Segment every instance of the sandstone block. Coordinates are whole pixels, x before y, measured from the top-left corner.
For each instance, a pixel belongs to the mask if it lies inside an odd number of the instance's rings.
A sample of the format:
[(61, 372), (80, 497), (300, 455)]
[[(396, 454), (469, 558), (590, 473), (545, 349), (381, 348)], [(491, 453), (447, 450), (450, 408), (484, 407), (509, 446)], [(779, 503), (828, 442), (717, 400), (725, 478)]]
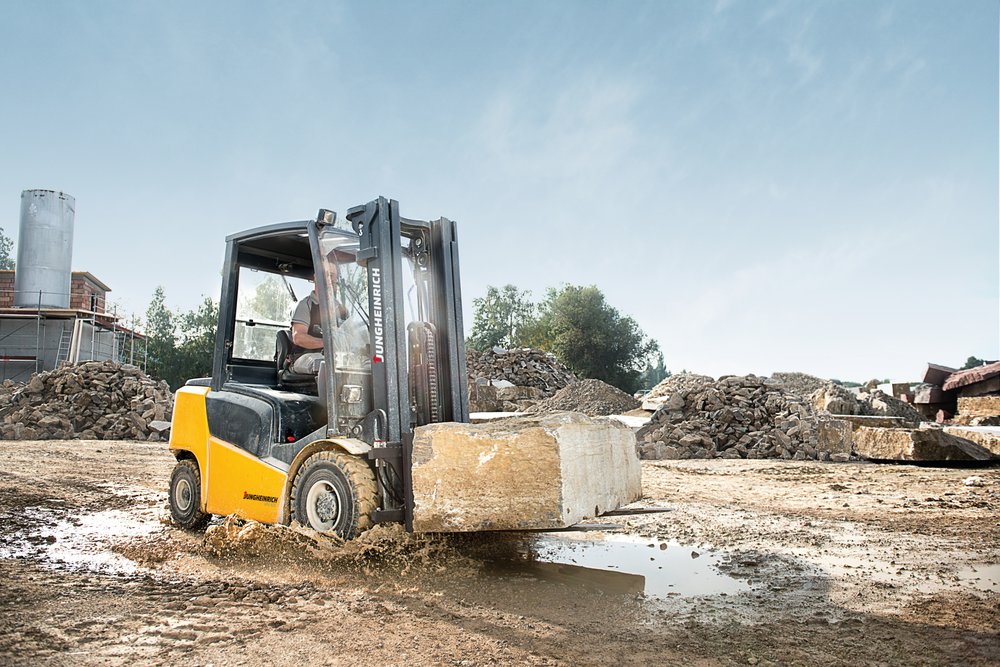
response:
[(863, 427), (886, 428), (898, 428), (904, 426), (904, 422), (903, 418), (894, 416), (870, 415), (837, 415), (837, 419), (847, 422), (851, 425), (854, 430)]
[(817, 450), (829, 453), (829, 460), (838, 461), (848, 461), (853, 447), (853, 426), (848, 420), (819, 417), (817, 421)]
[(444, 423), (418, 427), (414, 432), (412, 477), (414, 493), (414, 530), (418, 532), (452, 532), (562, 528), (641, 498), (641, 473), (633, 430), (613, 420), (587, 417), (578, 413), (553, 413), (518, 417), (479, 424)]
[(948, 434), (968, 440), (972, 441), (990, 451), (994, 458), (1000, 458), (1000, 428), (994, 427), (968, 427), (946, 426), (943, 430)]
[(958, 414), (969, 417), (983, 417), (1000, 416), (1000, 396), (983, 396), (979, 397), (958, 397)]
[(985, 461), (991, 458), (990, 451), (972, 441), (949, 434), (939, 429), (913, 429), (860, 427), (853, 432), (854, 449), (860, 455), (866, 458), (876, 460), (919, 461)]

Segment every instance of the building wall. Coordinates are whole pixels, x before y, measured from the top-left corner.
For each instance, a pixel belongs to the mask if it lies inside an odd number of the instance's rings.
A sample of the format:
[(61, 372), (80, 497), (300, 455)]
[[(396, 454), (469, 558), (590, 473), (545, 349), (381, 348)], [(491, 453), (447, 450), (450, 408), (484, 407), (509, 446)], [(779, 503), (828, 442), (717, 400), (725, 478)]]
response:
[[(96, 284), (83, 272), (74, 272), (72, 275), (70, 301), (70, 309), (92, 311), (92, 295), (97, 297), (94, 303), (97, 313), (104, 313), (107, 294), (107, 290)], [(14, 271), (4, 270), (0, 272), (0, 308), (10, 308), (14, 306)]]
[[(74, 274), (71, 285), (70, 308), (74, 309), (92, 311), (99, 313), (105, 313), (106, 292), (82, 275)], [(92, 296), (97, 296), (94, 300), (92, 305)]]
[(14, 275), (13, 271), (0, 271), (0, 308), (9, 308), (13, 307), (14, 298)]

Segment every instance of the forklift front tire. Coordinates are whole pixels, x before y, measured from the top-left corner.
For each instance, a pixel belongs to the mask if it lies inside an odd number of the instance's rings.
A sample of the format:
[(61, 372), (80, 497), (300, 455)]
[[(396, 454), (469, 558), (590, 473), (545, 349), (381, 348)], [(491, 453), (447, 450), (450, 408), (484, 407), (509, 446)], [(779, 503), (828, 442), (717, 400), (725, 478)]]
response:
[(318, 532), (333, 533), (345, 540), (352, 539), (371, 526), (370, 514), (377, 508), (377, 487), (375, 477), (369, 465), (358, 457), (340, 451), (321, 451), (309, 457), (297, 473), (291, 489), (291, 501), (292, 519)]
[(200, 507), (201, 495), (199, 470), (195, 462), (186, 459), (178, 462), (171, 475), (169, 491), (169, 502), (171, 515), (175, 523), (188, 530), (199, 530), (207, 524), (211, 516), (201, 511)]

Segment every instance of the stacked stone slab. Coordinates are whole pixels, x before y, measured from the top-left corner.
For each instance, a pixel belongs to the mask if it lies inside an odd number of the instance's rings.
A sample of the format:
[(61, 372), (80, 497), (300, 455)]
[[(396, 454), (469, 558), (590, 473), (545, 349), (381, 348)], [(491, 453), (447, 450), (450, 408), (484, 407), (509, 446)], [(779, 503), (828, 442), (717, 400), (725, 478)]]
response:
[(173, 400), (171, 391), (165, 382), (153, 380), (137, 367), (106, 361), (68, 365), (32, 376), (28, 383), (21, 385), (5, 384), (0, 393), (0, 439), (9, 440), (82, 439), (126, 439), (159, 440), (169, 427)]
[(581, 413), (591, 416), (605, 416), (625, 413), (639, 407), (640, 402), (632, 396), (600, 380), (592, 379), (584, 379), (569, 385), (560, 390), (553, 396), (537, 403), (525, 411), (529, 413), (568, 411)]
[(1000, 426), (1000, 394), (974, 397), (959, 397), (957, 401), (958, 414), (952, 420), (954, 424), (970, 426)]
[(670, 394), (637, 436), (640, 456), (645, 459), (734, 458), (759, 458), (845, 460), (850, 456), (850, 425), (828, 417), (818, 418), (807, 399), (783, 389), (781, 385), (753, 375), (724, 377), (710, 383), (702, 380), (685, 382), (686, 387)]
[(504, 380), (518, 387), (532, 387), (542, 390), (546, 397), (552, 396), (555, 392), (571, 383), (576, 381), (576, 376), (552, 355), (541, 350), (530, 348), (520, 348), (508, 350), (494, 348), (486, 352), (479, 352), (471, 349), (467, 351), (467, 368), (470, 384), (475, 384), (477, 380)]

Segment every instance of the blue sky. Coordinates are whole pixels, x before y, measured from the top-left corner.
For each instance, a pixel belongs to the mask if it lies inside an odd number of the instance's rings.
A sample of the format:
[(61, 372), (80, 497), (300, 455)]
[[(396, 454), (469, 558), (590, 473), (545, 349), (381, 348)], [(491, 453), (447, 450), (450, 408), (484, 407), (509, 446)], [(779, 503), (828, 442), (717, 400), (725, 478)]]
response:
[(320, 206), (341, 211), (381, 194), (398, 199), (406, 217), (448, 217), (459, 221), (466, 316), (487, 285), (514, 284), (539, 296), (558, 284), (593, 284), (661, 344), (668, 367), (714, 374), (798, 370), (841, 379), (917, 379), (927, 361), (960, 365), (968, 355), (1000, 359), (998, 200), (998, 2), (932, 2), (659, 2), (76, 2), (4, 3), (0, 8), (0, 205), (0, 227), (16, 238), (20, 191), (29, 188), (62, 189), (78, 199), (73, 269), (90, 271), (109, 284), (122, 309), (141, 314), (158, 284), (173, 307), (192, 308), (204, 294), (217, 297), (224, 235), (274, 221), (312, 217)]

